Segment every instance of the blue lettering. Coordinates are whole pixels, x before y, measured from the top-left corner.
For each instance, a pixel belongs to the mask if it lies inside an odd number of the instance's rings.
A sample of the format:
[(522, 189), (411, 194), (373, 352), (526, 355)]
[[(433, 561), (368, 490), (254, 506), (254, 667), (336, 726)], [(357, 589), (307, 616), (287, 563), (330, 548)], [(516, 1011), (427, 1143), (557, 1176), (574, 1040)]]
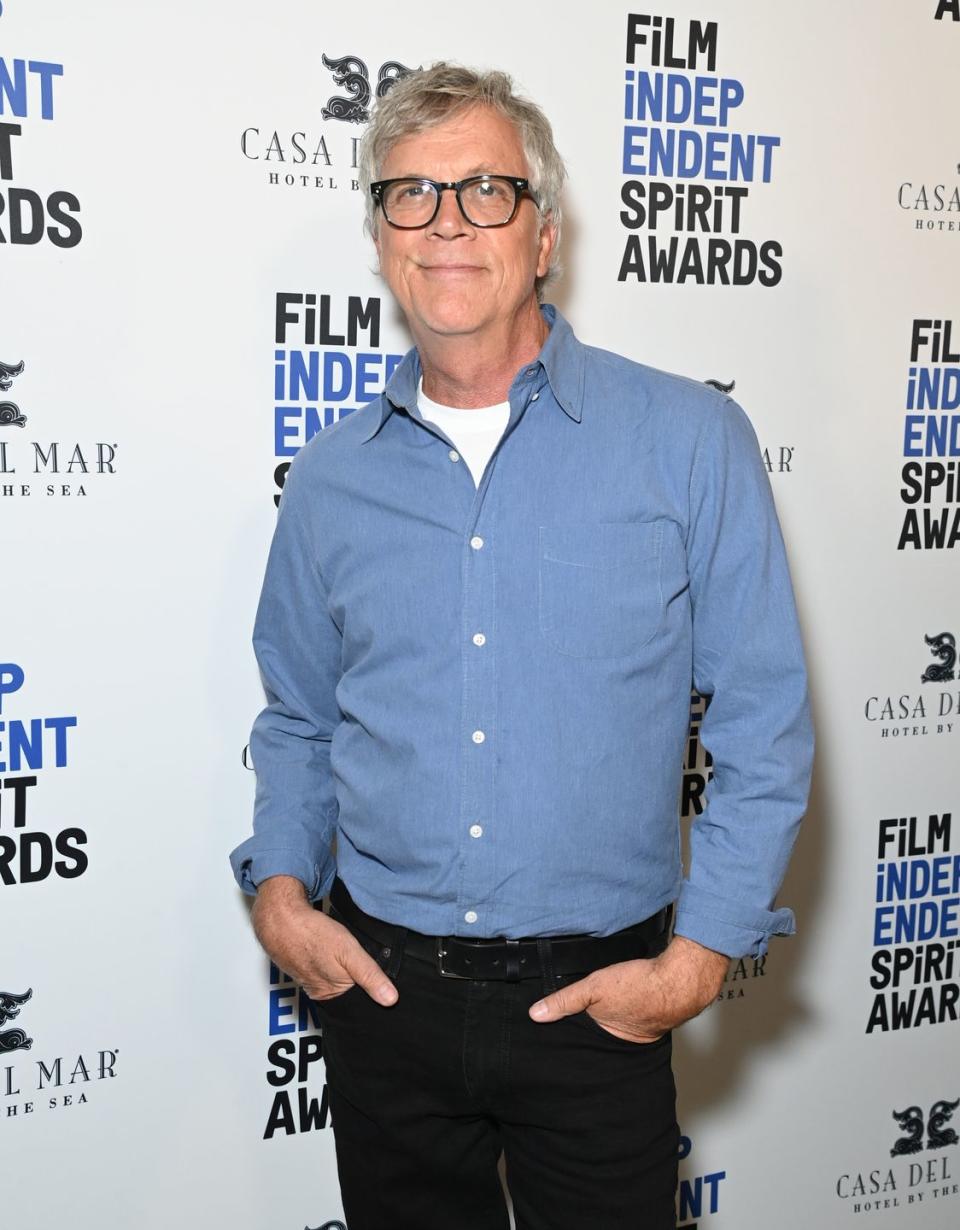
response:
[(72, 717), (52, 718), (45, 719), (44, 723), (45, 729), (53, 729), (55, 733), (55, 767), (65, 767), (67, 762), (66, 730), (77, 726), (77, 717)]
[(904, 456), (923, 456), (922, 444), (919, 438), (921, 434), (925, 416), (921, 415), (906, 415), (904, 426)]
[(875, 911), (874, 946), (922, 942), (935, 938), (952, 938), (960, 934), (958, 926), (958, 911), (960, 907), (960, 897), (953, 897), (940, 901), (930, 901), (914, 902), (908, 905), (881, 906)]
[(6, 99), (13, 115), (19, 117), (26, 117), (28, 112), (27, 101), (27, 87), (26, 64), (23, 60), (13, 60), (13, 78), (11, 79), (9, 71), (4, 60), (0, 57), (0, 115), (5, 114), (5, 106), (4, 99)]
[(702, 133), (696, 128), (665, 128), (627, 125), (624, 129), (622, 170), (624, 174), (662, 176), (666, 178), (696, 178), (702, 176), (709, 180), (754, 181), (759, 177), (765, 184), (771, 180), (773, 153), (780, 144), (780, 137), (715, 131)]
[(740, 105), (744, 97), (744, 88), (737, 79), (721, 79), (720, 86), (721, 101), (720, 106), (720, 126), (726, 126), (728, 111)]
[(315, 402), (319, 400), (320, 392), (319, 352), (315, 351), (305, 352), (296, 350), (290, 352), (288, 357), (289, 375), (289, 391), (287, 395), (290, 401), (301, 400)]
[(287, 439), (298, 436), (298, 427), (290, 424), (288, 420), (292, 418), (298, 418), (302, 415), (299, 407), (291, 407), (275, 406), (275, 457), (293, 457), (298, 450), (299, 445), (289, 445)]
[(21, 755), (28, 769), (41, 769), (43, 763), (42, 742), (43, 722), (39, 719), (30, 719), (30, 738), (26, 739), (26, 730), (24, 722), (11, 722), (10, 727), (10, 771), (17, 772), (22, 768)]
[(650, 120), (655, 123), (685, 123), (692, 120), (695, 125), (727, 127), (730, 111), (742, 103), (744, 96), (744, 87), (738, 80), (713, 76), (698, 76), (691, 79), (679, 73), (651, 73), (644, 71), (633, 73), (627, 70), (624, 119)]
[(53, 77), (63, 76), (63, 67), (58, 64), (39, 61), (30, 61), (28, 65), (30, 72), (39, 74), (41, 78), (41, 114), (43, 119), (52, 120), (54, 116), (53, 97)]
[[(29, 720), (29, 734), (27, 723), (17, 719), (6, 722), (0, 721), (0, 733), (7, 731), (9, 746), (9, 764), (0, 760), (0, 772), (19, 772), (24, 767), (34, 770), (42, 769), (44, 765), (44, 745), (43, 730), (54, 731), (54, 767), (65, 767), (68, 761), (67, 730), (76, 727), (78, 719), (74, 716)], [(4, 745), (0, 739), (0, 751)]]
[(359, 353), (356, 360), (356, 398), (359, 402), (366, 403), (375, 399), (379, 394), (378, 382), (380, 373), (377, 369), (382, 361), (382, 355), (375, 353)]
[(704, 172), (704, 178), (711, 180), (721, 180), (725, 178), (723, 163), (723, 159), (726, 153), (723, 143), (728, 135), (719, 133), (709, 135), (718, 139), (709, 141)]
[(727, 1175), (722, 1171), (703, 1176), (699, 1176), (692, 1180), (681, 1179), (679, 1183), (679, 1205), (678, 1220), (683, 1221), (690, 1217), (701, 1217), (704, 1212), (703, 1203), (704, 1189), (706, 1188), (709, 1194), (708, 1206), (706, 1211), (712, 1214), (718, 1211), (719, 1198), (718, 1193), (719, 1184)]
[(305, 407), (293, 406), (274, 406), (275, 457), (294, 457), (299, 450), (325, 427), (331, 426), (356, 410), (355, 406), (321, 406), (309, 405)]
[(960, 415), (929, 415), (911, 414), (904, 417), (904, 456), (951, 457), (960, 457)]
[(2, 710), (3, 698), (5, 694), (10, 694), (17, 691), (24, 684), (25, 674), (21, 667), (12, 663), (0, 663), (0, 713)]
[(292, 1021), (284, 1021), (280, 1018), (294, 1016), (294, 1007), (292, 1003), (284, 1003), (283, 1000), (292, 999), (296, 994), (297, 990), (295, 986), (272, 988), (269, 993), (269, 1036), (292, 1033), (296, 1032), (296, 1024)]
[(892, 943), (892, 937), (889, 933), (893, 920), (894, 906), (881, 906), (875, 911), (874, 934), (873, 942), (874, 946), (888, 945)]
[(647, 134), (647, 127), (627, 125), (624, 129), (624, 137), (622, 167), (623, 175), (638, 174), (647, 174), (646, 169), (642, 162), (636, 160), (644, 158), (644, 144)]
[(0, 116), (6, 113), (7, 103), (13, 116), (25, 119), (28, 115), (28, 72), (40, 76), (40, 105), (42, 119), (49, 120), (54, 119), (53, 79), (63, 75), (63, 67), (58, 64), (40, 61), (12, 60), (13, 77), (5, 61), (0, 56)]
[(324, 376), (323, 397), (324, 401), (341, 402), (347, 399), (351, 393), (353, 378), (352, 367), (350, 358), (346, 353), (335, 351), (329, 351), (324, 354)]

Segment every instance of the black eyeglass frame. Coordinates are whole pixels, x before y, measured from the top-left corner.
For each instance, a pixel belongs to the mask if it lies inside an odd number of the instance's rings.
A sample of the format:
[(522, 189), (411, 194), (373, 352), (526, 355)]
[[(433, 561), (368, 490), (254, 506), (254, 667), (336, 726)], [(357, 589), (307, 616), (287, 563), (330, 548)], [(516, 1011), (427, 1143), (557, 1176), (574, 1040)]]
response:
[[(508, 225), (515, 217), (522, 197), (527, 194), (539, 208), (539, 200), (532, 190), (528, 179), (509, 175), (487, 173), (468, 177), (459, 181), (439, 182), (425, 177), (409, 176), (399, 177), (372, 182), (370, 186), (371, 195), (380, 208), (387, 223), (397, 229), (423, 229), (433, 222), (439, 211), (443, 191), (454, 190), (461, 214), (469, 225), (484, 229), (494, 228)], [(507, 181), (514, 189), (514, 205), (509, 215), (503, 222), (487, 223), (475, 223), (464, 210), (461, 195), (463, 187), (490, 180)], [(431, 186), (435, 191), (435, 205), (432, 215), (424, 222), (413, 225), (399, 224), (391, 220), (383, 205), (383, 193), (394, 183), (416, 183)]]

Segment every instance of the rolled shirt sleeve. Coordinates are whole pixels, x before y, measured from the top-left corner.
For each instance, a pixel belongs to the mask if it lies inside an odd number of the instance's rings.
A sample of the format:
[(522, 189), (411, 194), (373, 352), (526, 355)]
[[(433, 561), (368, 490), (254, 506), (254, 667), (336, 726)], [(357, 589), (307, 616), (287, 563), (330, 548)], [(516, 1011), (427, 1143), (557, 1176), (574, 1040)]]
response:
[(796, 922), (790, 908), (773, 908), (809, 797), (813, 740), (803, 648), (782, 536), (756, 435), (745, 413), (731, 398), (723, 398), (703, 431), (692, 466), (687, 553), (693, 628), (693, 682), (698, 692), (712, 697), (701, 724), (700, 740), (713, 759), (713, 776), (706, 789), (704, 812), (691, 825), (689, 874), (679, 893), (675, 932), (732, 957), (765, 954), (771, 936), (793, 934)]
[(330, 764), (331, 738), (342, 717), (335, 696), (341, 661), (341, 634), (328, 610), (327, 593), (312, 544), (307, 509), (310, 493), (296, 458), (287, 474), (256, 617), (253, 641), (268, 703), (254, 723), (249, 744), (257, 780), (252, 836), (231, 852), (230, 861), (240, 887), (251, 895), (265, 878), (280, 874), (300, 878), (314, 902), (329, 890), (336, 872), (332, 846), (339, 811)]

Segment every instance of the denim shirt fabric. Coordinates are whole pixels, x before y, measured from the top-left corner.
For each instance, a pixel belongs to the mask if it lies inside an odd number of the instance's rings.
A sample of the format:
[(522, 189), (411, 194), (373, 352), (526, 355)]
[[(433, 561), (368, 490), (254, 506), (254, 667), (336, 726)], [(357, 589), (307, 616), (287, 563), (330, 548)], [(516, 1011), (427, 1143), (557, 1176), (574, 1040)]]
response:
[[(257, 777), (254, 834), (230, 855), (235, 874), (245, 892), (276, 873), (298, 877), (317, 901), (339, 873), (362, 910), (427, 934), (514, 938), (576, 933), (609, 934), (678, 901), (674, 931), (733, 957), (765, 953), (770, 935), (794, 932), (793, 913), (773, 906), (807, 800), (813, 745), (803, 653), (781, 533), (756, 435), (739, 405), (709, 387), (580, 343), (555, 308), (542, 307), (551, 331), (537, 360), (519, 371), (509, 391), (510, 419), (478, 486), (444, 432), (422, 418), (415, 397), (421, 368), (416, 350), (408, 352), (381, 397), (325, 429), (300, 450), (288, 471), (256, 620), (254, 644), (269, 703), (253, 724), (251, 751)], [(700, 733), (714, 764), (703, 813), (691, 826), (689, 878), (681, 869), (678, 801), (692, 687), (712, 697)]]

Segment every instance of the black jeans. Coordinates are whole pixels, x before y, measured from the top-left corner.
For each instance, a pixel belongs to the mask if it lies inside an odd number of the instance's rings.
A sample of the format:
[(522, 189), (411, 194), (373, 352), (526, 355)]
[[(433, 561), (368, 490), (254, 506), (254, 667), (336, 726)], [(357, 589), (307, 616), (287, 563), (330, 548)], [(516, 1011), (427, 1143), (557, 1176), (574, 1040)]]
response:
[(394, 979), (400, 999), (391, 1009), (378, 1006), (358, 986), (320, 1005), (331, 1112), (342, 1198), (349, 1230), (507, 1230), (508, 1219), (497, 1167), (502, 1150), (517, 1230), (674, 1230), (679, 1139), (669, 1033), (655, 1043), (639, 1044), (615, 1038), (583, 1012), (550, 1024), (533, 1023), (527, 1011), (538, 998), (579, 976), (513, 982), (460, 980), (441, 977), (436, 964), (402, 953), (402, 929), (386, 960), (382, 947), (351, 929)]

